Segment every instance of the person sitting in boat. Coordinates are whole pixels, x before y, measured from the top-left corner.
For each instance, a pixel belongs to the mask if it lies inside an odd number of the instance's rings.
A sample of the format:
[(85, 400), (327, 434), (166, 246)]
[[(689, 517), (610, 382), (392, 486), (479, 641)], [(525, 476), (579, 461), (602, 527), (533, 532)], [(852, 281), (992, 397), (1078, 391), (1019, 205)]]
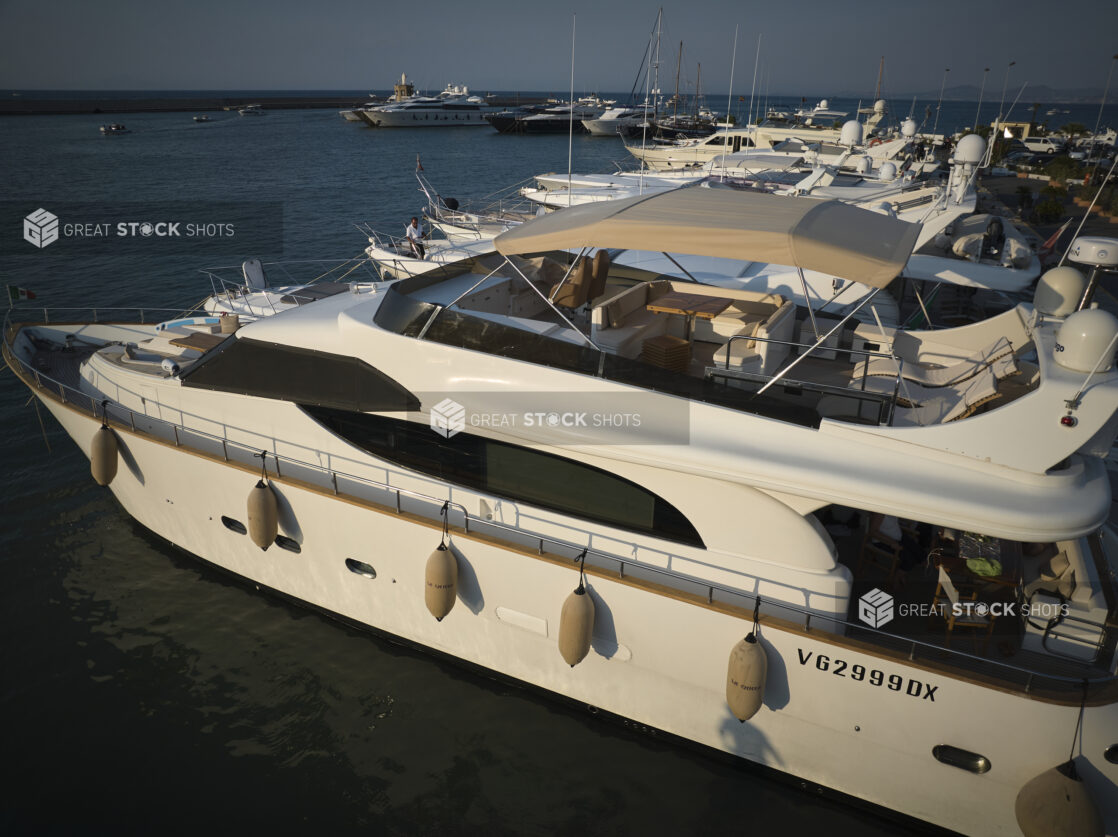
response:
[(406, 228), (406, 236), (413, 251), (419, 260), (425, 259), (425, 250), (422, 240), (426, 238), (427, 234), (423, 227), (419, 223), (417, 217), (413, 216)]

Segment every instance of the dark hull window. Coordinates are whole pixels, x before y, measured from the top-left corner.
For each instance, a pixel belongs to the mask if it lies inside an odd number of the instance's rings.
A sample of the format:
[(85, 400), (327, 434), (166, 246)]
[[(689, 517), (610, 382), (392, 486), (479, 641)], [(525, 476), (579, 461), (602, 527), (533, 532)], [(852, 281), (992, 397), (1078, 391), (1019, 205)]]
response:
[(183, 385), (303, 403), (315, 404), (352, 410), (401, 411), (419, 409), (419, 400), (394, 380), (357, 358), (247, 339), (234, 339), (204, 356), (181, 376)]
[(679, 510), (643, 487), (601, 469), (555, 455), (467, 433), (458, 433), (448, 440), (424, 425), (365, 413), (355, 413), (302, 404), (304, 411), (331, 431), (376, 456), (457, 485), (583, 519), (700, 547), (704, 546), (699, 534)]

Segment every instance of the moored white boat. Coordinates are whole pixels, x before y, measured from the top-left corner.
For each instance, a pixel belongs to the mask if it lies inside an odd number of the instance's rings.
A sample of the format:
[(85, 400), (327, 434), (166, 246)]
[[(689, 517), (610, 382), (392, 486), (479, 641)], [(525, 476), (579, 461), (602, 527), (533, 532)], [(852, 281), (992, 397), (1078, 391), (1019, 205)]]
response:
[(488, 125), (484, 115), (489, 111), (482, 98), (470, 95), (467, 86), (449, 85), (437, 96), (409, 96), (384, 105), (367, 107), (356, 112), (358, 117), (373, 127), (475, 127)]
[[(1118, 696), (1113, 638), (1115, 538), (1103, 528), (1111, 497), (1102, 460), (1114, 439), (1118, 378), (1112, 363), (1118, 323), (1104, 311), (1073, 311), (1085, 285), (1066, 275), (1000, 318), (960, 329), (904, 333), (862, 325), (831, 329), (811, 349), (798, 340), (796, 307), (778, 295), (714, 289), (613, 269), (606, 258), (575, 264), (532, 255), (564, 248), (656, 249), (821, 269), (880, 288), (903, 267), (919, 232), (911, 224), (841, 204), (719, 190), (680, 191), (547, 215), (497, 238), (504, 264), (469, 265), (333, 295), (218, 335), (209, 324), (25, 324), (5, 329), (4, 359), (92, 459), (95, 474), (141, 524), (210, 563), (308, 604), (510, 678), (920, 820), (970, 834), (1012, 835), (1054, 810), (1081, 834), (1117, 828)], [(944, 627), (908, 633), (901, 616), (891, 632), (880, 596), (860, 606), (858, 593), (885, 580), (850, 540), (832, 536), (822, 522), (839, 511), (904, 516), (943, 531), (976, 532), (1036, 570), (1071, 584), (1065, 620), (1004, 635), (1018, 647), (1013, 660), (948, 647)], [(926, 378), (904, 407), (895, 374), (884, 388), (869, 387), (871, 362), (895, 359)], [(969, 363), (972, 374), (932, 387), (933, 363), (946, 370)], [(577, 584), (589, 621), (563, 616)], [(566, 419), (579, 412), (611, 418), (603, 428)], [(980, 349), (1001, 339), (1011, 350), (992, 359)], [(1043, 545), (1042, 555), (1025, 561), (1025, 544)], [(1070, 760), (1078, 779), (1052, 773)]]

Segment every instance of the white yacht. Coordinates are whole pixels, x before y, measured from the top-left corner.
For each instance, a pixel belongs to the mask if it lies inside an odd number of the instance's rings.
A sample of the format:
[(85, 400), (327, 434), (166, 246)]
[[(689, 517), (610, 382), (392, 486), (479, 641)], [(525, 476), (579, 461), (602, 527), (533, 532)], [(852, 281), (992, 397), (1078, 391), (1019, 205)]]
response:
[(237, 110), (240, 116), (257, 116), (266, 114), (261, 104), (247, 104)]
[(387, 128), (392, 127), (476, 127), (489, 125), (484, 116), (490, 111), (481, 97), (470, 95), (468, 87), (457, 85), (448, 85), (438, 96), (412, 96), (384, 105), (365, 108), (357, 112), (358, 116), (373, 127)]
[[(626, 144), (626, 148), (633, 157), (654, 169), (661, 170), (684, 168), (703, 164), (718, 155), (756, 149), (762, 151), (777, 149), (784, 143), (792, 142), (813, 147), (820, 157), (838, 157), (844, 152), (846, 143), (842, 139), (847, 123), (839, 127), (826, 119), (825, 125), (811, 122), (774, 123), (766, 122), (760, 125), (726, 128), (702, 137), (658, 143), (634, 142)], [(866, 142), (866, 153), (877, 160), (887, 160), (902, 152), (911, 139), (904, 136), (891, 139), (871, 136), (885, 116), (884, 102), (878, 102), (873, 112), (861, 126)], [(915, 134), (915, 122), (910, 128)]]
[[(785, 297), (675, 281), (611, 265), (607, 248), (687, 253), (791, 265), (882, 287), (900, 272), (917, 238), (917, 226), (844, 204), (727, 190), (682, 190), (551, 213), (498, 236), (499, 263), (478, 262), (334, 294), (220, 334), (205, 318), (150, 324), (8, 321), (3, 358), (90, 458), (93, 475), (143, 527), (248, 582), (500, 675), (908, 817), (972, 835), (1114, 834), (1118, 826), (1118, 681), (1115, 676), (1118, 540), (1105, 524), (1112, 500), (1104, 461), (1118, 428), (1117, 319), (1102, 310), (1084, 308), (1101, 271), (1118, 266), (1118, 240), (1078, 239), (1071, 258), (1092, 269), (1090, 281), (1071, 267), (1041, 280), (1034, 301), (967, 328), (907, 333), (865, 324), (807, 321)], [(928, 537), (903, 589), (894, 584), (905, 549), (882, 528), (893, 517), (917, 523)], [(925, 559), (938, 564), (938, 585), (918, 584)], [(568, 249), (601, 248), (594, 260), (568, 257)]]
[(339, 114), (345, 121), (365, 124), (365, 120), (361, 114), (363, 111), (383, 105), (383, 102), (378, 101), (375, 96), (371, 100), (366, 102), (360, 107), (350, 109), (340, 110)]
[(420, 275), (439, 269), (450, 270), (459, 270), (473, 259), (493, 253), (492, 239), (486, 238), (471, 239), (446, 237), (424, 239), (422, 255), (405, 235), (396, 236), (374, 230), (364, 225), (358, 225), (367, 234), (369, 243), (365, 253), (382, 279), (398, 279)]
[(289, 309), (355, 288), (363, 289), (382, 278), (363, 253), (362, 256), (337, 262), (309, 261), (263, 264), (257, 259), (250, 259), (235, 267), (227, 266), (202, 269), (211, 282), (211, 294), (187, 315), (193, 315), (199, 311), (214, 321), (208, 324), (220, 326), (219, 333), (232, 333), (243, 323), (274, 315)]
[(572, 131), (576, 133), (587, 133), (585, 123), (599, 118), (615, 103), (611, 100), (603, 100), (596, 96), (585, 96), (572, 103), (549, 101), (547, 108), (530, 111), (507, 111), (490, 113), (487, 118), (487, 123), (493, 126), (499, 133), (534, 134), (551, 134)]
[(622, 128), (640, 125), (646, 120), (649, 109), (642, 107), (615, 107), (607, 110), (596, 118), (582, 119), (582, 127), (593, 136), (608, 136), (617, 137)]

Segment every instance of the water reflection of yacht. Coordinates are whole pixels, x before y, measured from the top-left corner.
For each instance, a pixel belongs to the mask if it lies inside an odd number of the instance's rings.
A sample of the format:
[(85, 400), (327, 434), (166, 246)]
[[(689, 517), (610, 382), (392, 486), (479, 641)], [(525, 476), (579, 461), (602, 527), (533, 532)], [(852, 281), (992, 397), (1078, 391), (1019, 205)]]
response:
[[(205, 317), (159, 324), (25, 322), (5, 328), (4, 359), (91, 458), (94, 475), (140, 523), (192, 553), (258, 585), (510, 678), (920, 820), (971, 834), (1031, 833), (1055, 809), (1072, 834), (1093, 834), (1118, 828), (1118, 682), (1115, 678), (1116, 539), (1104, 525), (1111, 504), (1104, 460), (1116, 433), (1118, 321), (1102, 310), (1075, 310), (1093, 286), (1072, 270), (1043, 280), (1033, 302), (965, 328), (918, 332), (811, 317), (782, 296), (682, 282), (612, 264), (612, 248), (747, 259), (829, 272), (880, 289), (899, 273), (917, 238), (915, 225), (843, 204), (727, 190), (685, 189), (552, 213), (498, 236), (499, 258), (473, 260), (392, 283), (357, 285), (226, 333)], [(919, 524), (922, 550), (939, 564), (938, 586), (894, 586), (904, 547), (882, 528), (893, 516)], [(1080, 239), (1077, 260), (1115, 266), (1114, 242)], [(1008, 605), (1028, 603), (1029, 619), (1006, 615)]]

